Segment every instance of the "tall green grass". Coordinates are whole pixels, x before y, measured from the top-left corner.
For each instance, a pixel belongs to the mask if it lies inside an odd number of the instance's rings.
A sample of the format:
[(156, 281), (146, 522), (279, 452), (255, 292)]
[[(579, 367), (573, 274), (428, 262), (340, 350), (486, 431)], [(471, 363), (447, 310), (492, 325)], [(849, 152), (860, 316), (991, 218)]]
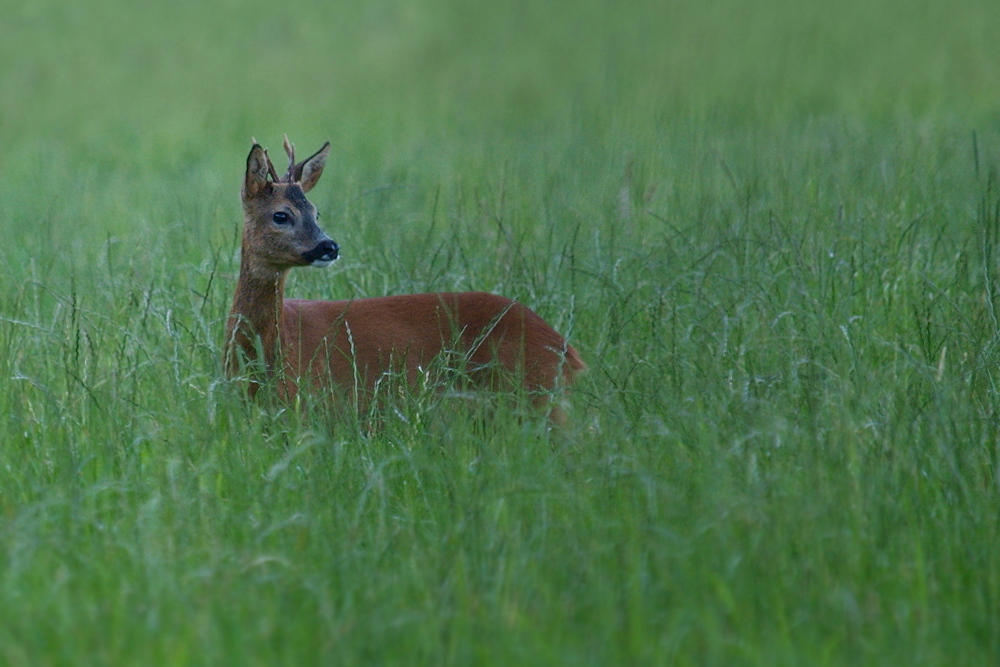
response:
[[(178, 2), (146, 7), (104, 0), (85, 7), (40, 2), (10, 6), (0, 27), (0, 253), (5, 269), (0, 310), (0, 661), (6, 664), (992, 664), (1000, 655), (1000, 436), (997, 411), (1000, 98), (994, 3), (794, 2), (478, 3), (455, 0), (294, 5)], [(341, 298), (430, 290), (487, 289), (521, 299), (571, 338), (591, 367), (573, 393), (572, 423), (560, 433), (500, 409), (491, 417), (425, 390), (397, 396), (371, 430), (368, 422), (324, 411), (320, 395), (291, 406), (247, 406), (221, 375), (221, 332), (238, 265), (239, 184), (251, 135), (276, 148), (284, 131), (306, 151), (331, 138), (336, 153), (312, 198), (344, 253), (335, 269), (294, 273), (291, 296)]]

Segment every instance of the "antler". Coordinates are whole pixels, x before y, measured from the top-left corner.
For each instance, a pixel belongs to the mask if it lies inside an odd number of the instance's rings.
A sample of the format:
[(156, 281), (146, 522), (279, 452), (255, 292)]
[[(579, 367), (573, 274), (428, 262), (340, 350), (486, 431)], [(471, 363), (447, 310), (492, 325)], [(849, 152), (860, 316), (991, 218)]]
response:
[[(272, 180), (272, 182), (276, 183), (281, 181), (271, 160), (267, 148), (262, 148), (268, 168), (268, 173)], [(252, 144), (259, 145), (259, 143), (255, 137), (251, 137)], [(287, 143), (287, 136), (286, 141)]]
[(269, 156), (267, 149), (263, 149), (268, 168), (269, 173), (274, 183), (280, 182), (277, 172)]
[(295, 160), (295, 152), (294, 145), (290, 143), (286, 133), (285, 135), (283, 145), (289, 160), (289, 164), (287, 172), (284, 179), (287, 182), (297, 182), (301, 176), (300, 169)]
[[(278, 182), (279, 180), (276, 170), (273, 164), (270, 159), (267, 148), (263, 148), (263, 150), (268, 169), (269, 174), (273, 182)], [(253, 136), (251, 139), (253, 144), (260, 145)]]
[[(303, 176), (303, 170), (306, 162), (312, 161), (312, 157), (300, 163), (296, 163), (295, 158), (295, 147), (288, 139), (287, 135), (285, 135), (283, 145), (289, 160), (289, 166), (284, 176), (280, 178), (269, 156), (268, 149), (263, 148), (263, 150), (268, 170), (268, 174), (274, 183), (296, 183), (300, 182)], [(252, 138), (253, 144), (259, 145), (256, 139)]]

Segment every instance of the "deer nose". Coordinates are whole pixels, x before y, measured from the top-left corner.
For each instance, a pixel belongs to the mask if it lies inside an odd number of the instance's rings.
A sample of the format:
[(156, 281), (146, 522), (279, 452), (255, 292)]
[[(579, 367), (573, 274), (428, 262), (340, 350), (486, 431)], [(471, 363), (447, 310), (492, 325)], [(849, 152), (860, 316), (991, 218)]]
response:
[(327, 239), (318, 245), (318, 250), (322, 252), (323, 259), (333, 260), (337, 259), (339, 252), (339, 247), (337, 243), (331, 239)]
[(338, 258), (339, 252), (339, 247), (337, 243), (330, 239), (325, 239), (317, 244), (314, 248), (303, 254), (304, 259), (314, 265), (324, 266), (332, 262)]

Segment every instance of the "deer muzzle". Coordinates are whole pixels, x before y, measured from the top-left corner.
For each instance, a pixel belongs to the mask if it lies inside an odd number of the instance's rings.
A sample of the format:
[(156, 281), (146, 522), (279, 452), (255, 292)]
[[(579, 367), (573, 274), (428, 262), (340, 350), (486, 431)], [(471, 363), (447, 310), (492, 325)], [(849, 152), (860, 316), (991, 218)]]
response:
[(339, 244), (328, 238), (318, 243), (313, 249), (303, 253), (303, 259), (312, 266), (321, 267), (326, 267), (333, 263), (339, 256)]

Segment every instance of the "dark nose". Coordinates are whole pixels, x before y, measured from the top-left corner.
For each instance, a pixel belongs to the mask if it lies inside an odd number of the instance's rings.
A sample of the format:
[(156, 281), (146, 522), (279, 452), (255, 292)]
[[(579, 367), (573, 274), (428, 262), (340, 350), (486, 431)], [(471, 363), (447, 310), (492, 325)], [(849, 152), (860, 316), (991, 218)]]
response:
[(331, 239), (327, 239), (320, 242), (312, 249), (304, 254), (304, 259), (309, 262), (324, 261), (329, 262), (337, 259), (339, 254), (339, 245)]
[(329, 260), (334, 260), (338, 258), (339, 252), (339, 247), (337, 243), (329, 239), (320, 243), (317, 248), (322, 253), (322, 259)]

